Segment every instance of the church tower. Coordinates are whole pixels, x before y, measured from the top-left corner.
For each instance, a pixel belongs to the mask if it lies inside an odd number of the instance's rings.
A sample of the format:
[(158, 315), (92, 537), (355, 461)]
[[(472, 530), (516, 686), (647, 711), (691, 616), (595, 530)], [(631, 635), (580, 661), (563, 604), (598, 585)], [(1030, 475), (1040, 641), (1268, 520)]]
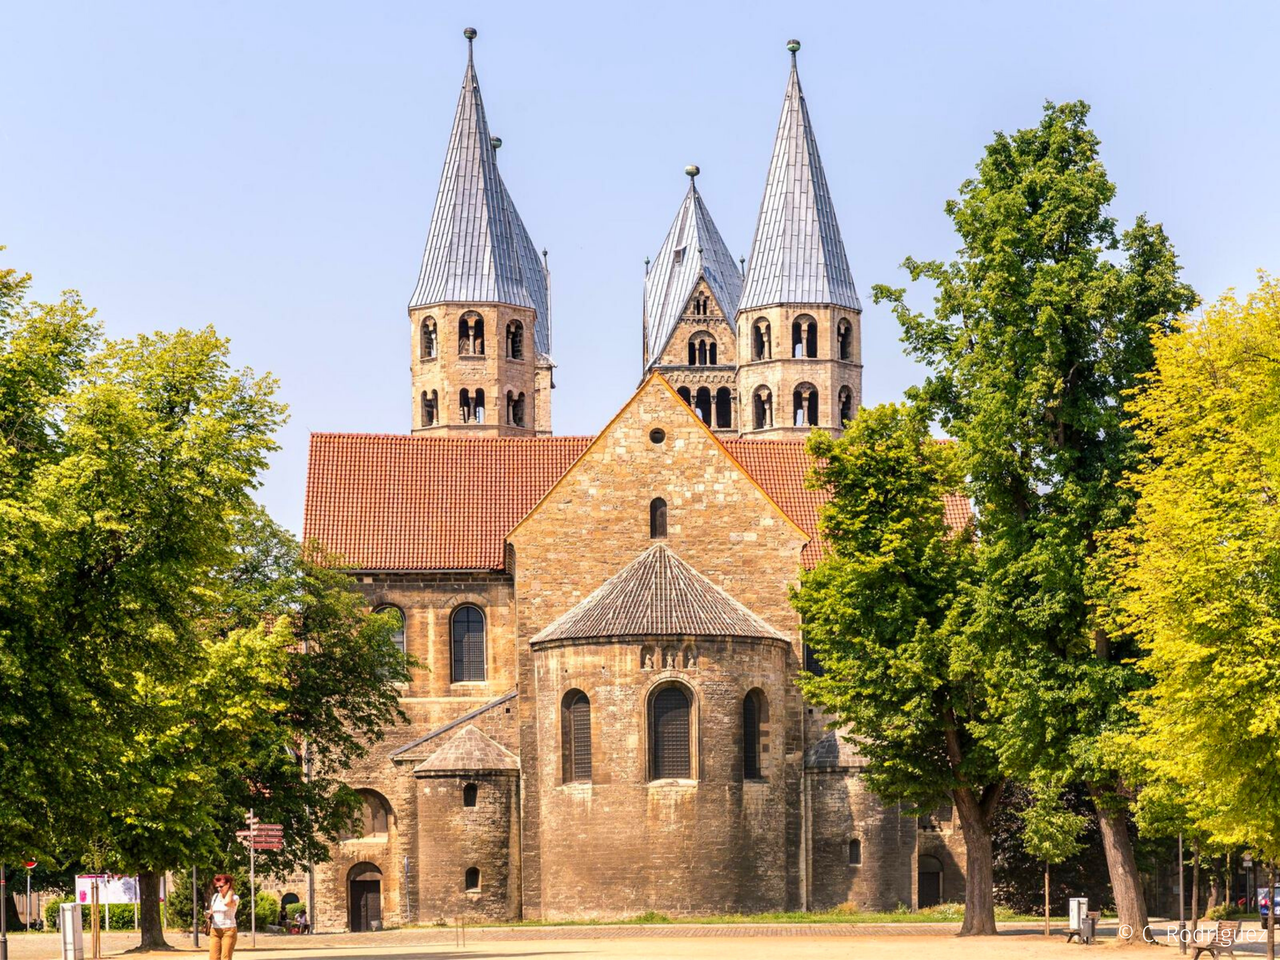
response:
[(696, 186), (697, 165), (685, 168), (691, 182), (669, 231), (653, 263), (647, 265), (644, 289), (644, 377), (656, 370), (662, 372), (702, 420), (716, 432), (726, 435), (738, 433), (735, 363), (737, 351), (735, 317), (743, 280)]
[(736, 319), (738, 370), (739, 419), (742, 435), (773, 437), (804, 434), (816, 426), (838, 433), (861, 405), (860, 306), (797, 71), (796, 56), (800, 41), (790, 40), (791, 70)]
[(495, 155), (502, 142), (490, 134), (473, 62), (472, 45), (477, 31), (467, 28), (468, 59), (417, 284), (409, 304), (414, 434), (446, 435), (528, 436), (550, 434), (552, 374), (548, 274), (499, 174)]

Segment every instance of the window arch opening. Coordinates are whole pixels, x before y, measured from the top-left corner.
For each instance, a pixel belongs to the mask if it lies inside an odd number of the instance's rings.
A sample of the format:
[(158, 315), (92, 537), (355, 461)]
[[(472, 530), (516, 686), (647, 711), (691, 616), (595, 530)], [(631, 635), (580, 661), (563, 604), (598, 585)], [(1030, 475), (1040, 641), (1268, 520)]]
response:
[(767, 749), (767, 728), (768, 714), (767, 701), (762, 691), (758, 689), (753, 689), (747, 693), (743, 700), (742, 713), (743, 730), (742, 735), (743, 761), (743, 779), (763, 779), (763, 757)]
[(439, 417), (438, 396), (438, 390), (422, 391), (421, 398), (421, 426), (426, 427), (436, 426)]
[(860, 865), (862, 861), (861, 841), (857, 838), (851, 838), (848, 842), (848, 863), (851, 865)]
[(463, 682), (482, 681), (486, 679), (485, 620), (482, 610), (471, 604), (464, 604), (455, 609), (451, 621), (452, 641), (452, 682)]
[(468, 311), (459, 318), (458, 327), (458, 347), (459, 355), (484, 355), (484, 321), (481, 315), (473, 311)]
[(664, 498), (659, 497), (651, 499), (650, 508), (650, 539), (662, 539), (667, 537), (667, 503)]
[(699, 387), (695, 396), (694, 410), (699, 418), (709, 427), (712, 422), (712, 402), (710, 389), (707, 387)]
[(590, 782), (592, 778), (592, 764), (591, 713), (590, 700), (582, 690), (570, 690), (562, 699), (561, 717), (562, 747), (562, 779), (564, 783), (577, 782)]
[(479, 868), (474, 866), (467, 869), (464, 876), (464, 888), (465, 892), (479, 892), (481, 885), (481, 877)]
[(675, 685), (662, 687), (650, 701), (650, 750), (652, 779), (690, 779), (692, 770), (692, 713), (690, 696), (682, 687)]
[(757, 361), (771, 359), (771, 334), (769, 322), (765, 318), (760, 318), (755, 321), (752, 330), (752, 359)]
[(771, 391), (766, 387), (761, 386), (757, 388), (753, 395), (753, 426), (756, 431), (773, 427), (773, 407)]
[(816, 387), (808, 383), (803, 383), (796, 386), (793, 393), (794, 426), (801, 427), (811, 427), (818, 425), (818, 393)]
[(848, 385), (840, 388), (838, 397), (839, 403), (839, 423), (843, 427), (853, 419), (852, 392)]
[(463, 787), (462, 795), (464, 807), (476, 807), (478, 796), (478, 785), (475, 783), (466, 783)]
[(715, 426), (719, 429), (732, 428), (732, 395), (729, 387), (721, 387), (717, 389), (715, 400)]
[(852, 326), (849, 320), (842, 317), (838, 322), (837, 329), (837, 336), (838, 358), (843, 361), (848, 361), (852, 359)]
[(425, 359), (431, 359), (436, 357), (438, 348), (437, 341), (437, 331), (435, 318), (425, 316), (420, 325), (420, 358)]
[(507, 358), (519, 360), (524, 358), (524, 326), (519, 320), (512, 320), (507, 324), (506, 337)]

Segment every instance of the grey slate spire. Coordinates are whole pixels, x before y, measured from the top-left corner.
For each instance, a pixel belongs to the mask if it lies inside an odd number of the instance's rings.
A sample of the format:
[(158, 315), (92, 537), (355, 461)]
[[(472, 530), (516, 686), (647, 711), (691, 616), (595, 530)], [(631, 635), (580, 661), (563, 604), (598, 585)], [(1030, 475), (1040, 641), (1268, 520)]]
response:
[(696, 186), (696, 166), (686, 170), (690, 177), (690, 185), (660, 250), (645, 278), (644, 293), (644, 315), (648, 339), (648, 355), (651, 366), (662, 354), (699, 279), (704, 277), (717, 302), (732, 327), (742, 289), (742, 278)]
[(739, 308), (750, 309), (782, 303), (830, 304), (861, 310), (797, 71), (795, 54), (800, 42), (792, 40), (788, 45), (793, 60)]
[(471, 43), (475, 32), (469, 29), (467, 64), (419, 275), (409, 308), (441, 302), (501, 303), (536, 309), (535, 343), (540, 354), (550, 350), (545, 275), (534, 246), (499, 175), (496, 160), (497, 141), (491, 138), (472, 57)]

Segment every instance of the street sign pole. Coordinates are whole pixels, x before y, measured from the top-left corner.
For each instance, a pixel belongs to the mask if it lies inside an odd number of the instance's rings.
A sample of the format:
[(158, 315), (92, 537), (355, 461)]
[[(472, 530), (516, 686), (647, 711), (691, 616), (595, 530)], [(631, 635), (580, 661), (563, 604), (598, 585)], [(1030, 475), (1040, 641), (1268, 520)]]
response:
[[(255, 877), (255, 850), (254, 837), (251, 833), (250, 840), (250, 886), (251, 910), (251, 946), (256, 949), (256, 900)], [(256, 832), (256, 819), (251, 808), (248, 818), (251, 832)]]
[(7, 903), (7, 880), (4, 863), (0, 861), (0, 960), (8, 960), (7, 919), (7, 911), (5, 907)]
[(1184, 888), (1185, 878), (1185, 866), (1183, 844), (1183, 835), (1180, 831), (1178, 836), (1179, 874), (1179, 883), (1178, 887), (1179, 897), (1179, 920), (1178, 933), (1181, 955), (1187, 952), (1185, 912), (1185, 892)]
[(197, 869), (193, 864), (192, 873), (192, 891), (193, 905), (192, 909), (193, 935), (193, 945), (198, 948), (200, 930), (199, 915)]

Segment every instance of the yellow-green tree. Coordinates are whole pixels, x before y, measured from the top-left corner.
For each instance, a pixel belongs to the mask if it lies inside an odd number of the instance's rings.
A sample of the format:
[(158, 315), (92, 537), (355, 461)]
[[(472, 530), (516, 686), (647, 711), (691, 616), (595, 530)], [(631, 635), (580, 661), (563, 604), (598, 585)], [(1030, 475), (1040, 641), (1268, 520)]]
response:
[(1131, 523), (1114, 538), (1104, 558), (1122, 589), (1116, 613), (1121, 625), (1137, 637), (1149, 654), (1139, 662), (1152, 684), (1133, 698), (1139, 726), (1131, 742), (1152, 782), (1180, 788), (1191, 825), (1216, 844), (1250, 846), (1258, 858), (1274, 864), (1280, 857), (1280, 427), (1280, 282), (1262, 274), (1260, 287), (1242, 302), (1230, 294), (1156, 342), (1156, 367), (1133, 407), (1146, 454), (1131, 481), (1139, 500)]

